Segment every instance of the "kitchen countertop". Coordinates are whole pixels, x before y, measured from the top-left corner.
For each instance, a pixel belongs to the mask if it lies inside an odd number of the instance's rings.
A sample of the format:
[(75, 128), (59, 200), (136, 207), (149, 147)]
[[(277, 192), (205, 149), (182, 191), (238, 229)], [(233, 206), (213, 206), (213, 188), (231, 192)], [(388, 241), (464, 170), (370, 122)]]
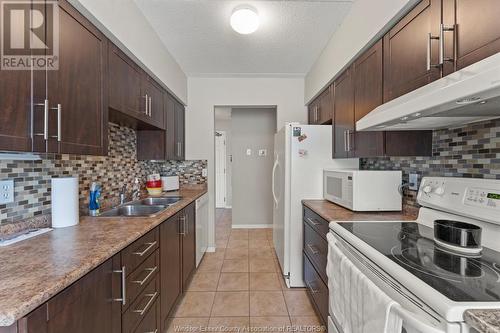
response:
[(177, 192), (169, 192), (168, 196), (180, 195), (184, 198), (155, 217), (140, 218), (120, 217), (81, 217), (79, 225), (55, 230), (9, 246), (0, 248), (0, 326), (9, 326), (48, 300), (152, 229), (188, 205), (202, 195), (207, 192), (206, 188), (196, 188), (182, 189)]
[(479, 332), (484, 333), (500, 333), (500, 309), (496, 310), (488, 310), (484, 309), (480, 310), (466, 310), (464, 316), (465, 322), (471, 326)]
[(388, 221), (415, 220), (418, 214), (418, 209), (408, 209), (401, 212), (355, 212), (343, 207), (325, 200), (303, 200), (302, 203), (326, 220), (329, 221), (379, 221), (384, 220)]
[[(416, 220), (418, 213), (418, 209), (408, 209), (402, 212), (355, 212), (325, 200), (303, 200), (302, 203), (327, 221), (378, 221), (382, 220), (389, 221), (397, 221)], [(486, 310), (469, 310), (465, 311), (464, 316), (465, 322), (481, 333), (500, 333), (500, 310)]]

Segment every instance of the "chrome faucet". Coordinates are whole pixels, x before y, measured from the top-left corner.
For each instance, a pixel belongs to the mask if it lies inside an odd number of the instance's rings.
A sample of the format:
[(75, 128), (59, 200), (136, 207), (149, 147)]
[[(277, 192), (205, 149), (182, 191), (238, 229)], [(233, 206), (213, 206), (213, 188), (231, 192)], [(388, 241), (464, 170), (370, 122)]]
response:
[(125, 203), (126, 191), (127, 190), (126, 185), (123, 185), (123, 186), (121, 190), (119, 195), (120, 201), (120, 205), (123, 205)]

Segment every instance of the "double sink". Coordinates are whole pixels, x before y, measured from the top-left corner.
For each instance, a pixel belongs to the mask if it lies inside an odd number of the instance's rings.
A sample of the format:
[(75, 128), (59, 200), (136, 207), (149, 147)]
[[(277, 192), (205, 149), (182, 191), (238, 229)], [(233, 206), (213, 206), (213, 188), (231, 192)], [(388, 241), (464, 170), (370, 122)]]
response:
[(99, 217), (152, 217), (162, 212), (172, 205), (176, 203), (183, 198), (179, 196), (173, 196), (171, 197), (151, 197), (140, 200), (129, 202), (111, 209), (100, 214)]

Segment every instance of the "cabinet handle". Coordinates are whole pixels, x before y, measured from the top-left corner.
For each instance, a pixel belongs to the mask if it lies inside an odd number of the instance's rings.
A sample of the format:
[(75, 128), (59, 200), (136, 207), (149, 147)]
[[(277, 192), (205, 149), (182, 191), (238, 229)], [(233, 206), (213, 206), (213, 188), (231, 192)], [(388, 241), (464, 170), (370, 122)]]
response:
[(309, 248), (313, 255), (315, 255), (319, 254), (319, 252), (314, 245), (308, 244), (307, 245), (308, 249)]
[(181, 155), (181, 142), (177, 142), (177, 156), (180, 157)]
[(190, 216), (186, 213), (184, 216), (185, 232), (187, 236), (189, 233), (189, 229), (188, 220), (189, 222), (188, 217)]
[(434, 36), (430, 33), (428, 33), (427, 53), (427, 71), (430, 71), (432, 67), (433, 68), (438, 68), (441, 66), (438, 64), (436, 65), (431, 63), (432, 49), (432, 41), (434, 40), (438, 40), (441, 38), (439, 37)]
[(144, 332), (147, 333), (157, 333), (158, 331), (158, 329), (153, 330), (155, 331)]
[(50, 110), (53, 110), (57, 111), (57, 135), (51, 137), (57, 138), (57, 142), (61, 142), (61, 135), (62, 129), (61, 118), (62, 108), (61, 104), (57, 104), (57, 107), (50, 108)]
[(347, 131), (344, 131), (344, 151), (347, 152)]
[(346, 139), (347, 137), (347, 151), (350, 152), (351, 150), (351, 131), (349, 130), (347, 130)]
[(149, 272), (143, 280), (137, 280), (131, 281), (134, 283), (136, 283), (140, 285), (141, 286), (148, 281), (151, 276), (156, 272), (157, 268), (157, 266), (153, 267), (155, 268), (147, 268), (143, 271), (147, 271)]
[(122, 293), (121, 298), (113, 299), (113, 301), (117, 301), (122, 303), (122, 305), (126, 305), (126, 267), (124, 266), (122, 266), (121, 270), (113, 270), (113, 273), (120, 273), (121, 275), (121, 285)]
[(43, 133), (35, 133), (32, 135), (39, 136), (43, 136), (44, 138), (44, 140), (48, 140), (48, 120), (49, 102), (47, 98), (46, 100), (45, 98), (44, 103), (36, 103), (32, 105), (35, 106), (43, 106), (44, 110), (44, 126)]
[(145, 114), (148, 115), (148, 103), (149, 105), (148, 100), (148, 94), (145, 94), (144, 99), (145, 97)]
[(132, 254), (137, 255), (142, 257), (145, 254), (153, 247), (155, 246), (157, 242), (155, 241), (153, 242), (144, 243), (144, 245), (149, 245), (143, 250), (145, 251), (139, 252), (132, 252)]
[(322, 224), (318, 222), (317, 222), (314, 220), (310, 218), (306, 218), (306, 220), (310, 223), (315, 226), (318, 226)]
[(152, 114), (152, 99), (153, 98), (149, 97), (149, 101), (148, 108), (149, 115), (151, 118)]
[(146, 297), (150, 297), (150, 299), (147, 303), (144, 308), (139, 310), (140, 309), (133, 310), (134, 313), (139, 313), (141, 317), (142, 316), (143, 316), (155, 299), (158, 294), (158, 292), (153, 293), (155, 294), (145, 294)]
[(445, 26), (445, 25), (441, 23), (440, 26), (440, 33), (439, 38), (440, 42), (439, 53), (439, 65), (443, 65), (445, 61), (452, 62), (454, 62), (454, 58), (449, 58), (445, 57), (445, 53), (444, 46), (445, 48), (444, 41), (445, 43), (444, 33), (446, 32), (450, 32), (450, 31), (455, 33), (455, 25), (451, 26)]
[(179, 221), (182, 226), (182, 232), (181, 230), (180, 235), (186, 236), (184, 235), (186, 235), (185, 220), (185, 216), (181, 216), (179, 219)]
[(312, 283), (315, 281), (310, 282), (308, 281), (306, 281), (306, 284), (309, 289), (310, 290), (312, 294), (316, 294), (319, 293), (319, 290), (312, 287)]

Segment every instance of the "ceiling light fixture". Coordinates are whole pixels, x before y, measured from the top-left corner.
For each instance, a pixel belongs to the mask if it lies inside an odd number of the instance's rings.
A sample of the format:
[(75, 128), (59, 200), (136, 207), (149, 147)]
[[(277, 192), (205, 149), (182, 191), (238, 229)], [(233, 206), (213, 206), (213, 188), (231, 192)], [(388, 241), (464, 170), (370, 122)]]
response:
[(247, 7), (243, 7), (245, 8), (240, 8), (235, 10), (232, 14), (230, 20), (231, 27), (237, 32), (241, 34), (250, 34), (254, 32), (258, 29), (260, 22), (258, 13), (254, 9)]

